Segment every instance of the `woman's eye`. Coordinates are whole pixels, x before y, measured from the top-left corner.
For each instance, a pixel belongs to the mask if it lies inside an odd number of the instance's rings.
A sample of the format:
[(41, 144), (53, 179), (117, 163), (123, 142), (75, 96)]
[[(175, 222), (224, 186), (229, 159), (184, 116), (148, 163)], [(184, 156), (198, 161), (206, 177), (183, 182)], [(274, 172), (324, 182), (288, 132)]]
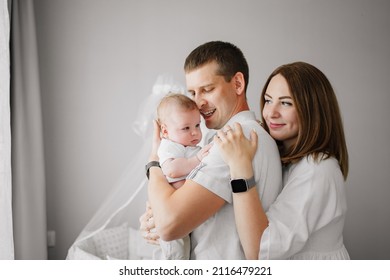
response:
[(284, 106), (291, 106), (294, 105), (290, 102), (283, 101), (282, 104)]
[(269, 99), (265, 99), (264, 102), (266, 104), (270, 104), (271, 102), (271, 100)]

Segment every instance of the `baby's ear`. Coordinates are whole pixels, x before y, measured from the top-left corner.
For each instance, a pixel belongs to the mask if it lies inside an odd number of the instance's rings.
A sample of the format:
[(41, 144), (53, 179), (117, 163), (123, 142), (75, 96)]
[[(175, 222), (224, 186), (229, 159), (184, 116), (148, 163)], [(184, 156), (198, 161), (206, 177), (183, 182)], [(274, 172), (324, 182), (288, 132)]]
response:
[(161, 124), (160, 129), (161, 127), (161, 135), (163, 138), (167, 138), (168, 136), (168, 130), (166, 125), (165, 124)]

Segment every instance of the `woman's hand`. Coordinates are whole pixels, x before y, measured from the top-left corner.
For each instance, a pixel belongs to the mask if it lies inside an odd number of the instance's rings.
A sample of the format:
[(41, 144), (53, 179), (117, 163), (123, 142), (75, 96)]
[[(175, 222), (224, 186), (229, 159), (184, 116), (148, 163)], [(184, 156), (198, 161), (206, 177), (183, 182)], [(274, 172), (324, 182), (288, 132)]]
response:
[(238, 167), (243, 164), (246, 165), (251, 164), (256, 152), (257, 148), (257, 143), (258, 137), (255, 131), (251, 131), (250, 137), (249, 141), (243, 133), (241, 125), (235, 122), (233, 130), (228, 124), (223, 130), (218, 131), (216, 136), (214, 136), (214, 141), (219, 148), (224, 161), (228, 164), (230, 168)]
[(161, 138), (160, 134), (161, 130), (160, 125), (157, 120), (153, 120), (153, 127), (154, 125), (153, 133), (152, 144), (152, 148), (151, 153), (149, 157), (149, 161), (157, 161), (159, 160), (157, 152), (160, 144), (161, 142)]
[(144, 214), (139, 218), (140, 224), (140, 230), (142, 234), (142, 235), (147, 242), (151, 244), (158, 245), (160, 236), (156, 233), (156, 229), (154, 221), (152, 209), (151, 208), (149, 202), (147, 202), (146, 205), (146, 210)]

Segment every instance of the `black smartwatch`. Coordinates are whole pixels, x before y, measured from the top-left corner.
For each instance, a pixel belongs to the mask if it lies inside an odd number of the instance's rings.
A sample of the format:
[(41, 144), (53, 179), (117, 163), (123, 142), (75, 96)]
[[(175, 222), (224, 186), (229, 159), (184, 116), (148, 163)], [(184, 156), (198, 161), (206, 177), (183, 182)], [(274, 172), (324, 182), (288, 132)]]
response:
[(161, 168), (161, 167), (158, 161), (152, 161), (148, 163), (147, 163), (145, 167), (146, 175), (149, 180), (149, 169), (154, 166)]
[(253, 175), (250, 179), (231, 179), (230, 184), (231, 184), (232, 192), (235, 193), (239, 193), (248, 191), (250, 189), (256, 185), (255, 179)]

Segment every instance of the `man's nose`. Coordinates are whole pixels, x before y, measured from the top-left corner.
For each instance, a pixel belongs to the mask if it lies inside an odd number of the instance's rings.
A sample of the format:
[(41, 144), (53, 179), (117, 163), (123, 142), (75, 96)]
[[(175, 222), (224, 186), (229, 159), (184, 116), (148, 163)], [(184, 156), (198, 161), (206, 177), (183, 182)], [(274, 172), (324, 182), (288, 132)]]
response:
[(194, 100), (197, 105), (200, 110), (206, 103), (205, 99), (199, 94), (196, 94), (193, 100)]

